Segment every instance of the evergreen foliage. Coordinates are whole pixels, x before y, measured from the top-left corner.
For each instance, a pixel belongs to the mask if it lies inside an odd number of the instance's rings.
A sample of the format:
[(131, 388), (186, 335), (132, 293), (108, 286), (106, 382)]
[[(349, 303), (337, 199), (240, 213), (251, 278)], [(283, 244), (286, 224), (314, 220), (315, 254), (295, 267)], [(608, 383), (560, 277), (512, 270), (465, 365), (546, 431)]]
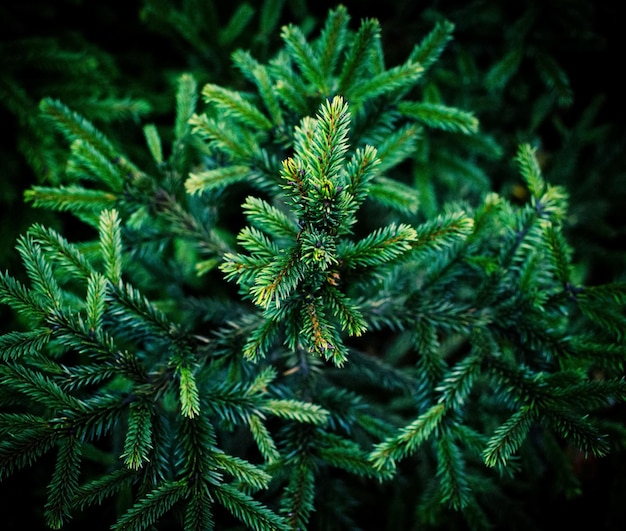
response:
[[(24, 272), (0, 274), (0, 301), (22, 317), (25, 327), (0, 335), (0, 479), (4, 482), (51, 456), (52, 466), (43, 504), (45, 525), (58, 530), (98, 505), (108, 507), (106, 527), (117, 530), (170, 529), (249, 529), (260, 530), (343, 529), (398, 528), (479, 529), (510, 524), (510, 515), (499, 511), (515, 505), (515, 481), (546, 468), (564, 480), (554, 486), (575, 494), (580, 485), (566, 456), (570, 448), (598, 459), (624, 444), (624, 429), (605, 413), (626, 399), (624, 374), (626, 284), (619, 280), (588, 286), (577, 269), (567, 231), (569, 190), (546, 179), (535, 145), (521, 142), (514, 163), (527, 200), (520, 203), (490, 189), (489, 179), (466, 153), (469, 144), (485, 158), (498, 158), (500, 151), (471, 110), (434, 97), (428, 80), (453, 36), (454, 23), (439, 19), (400, 64), (387, 65), (377, 19), (352, 20), (345, 6), (337, 6), (313, 35), (294, 23), (281, 27), (282, 48), (266, 60), (240, 48), (231, 55), (242, 79), (230, 86), (211, 81), (200, 85), (192, 72), (179, 75), (169, 130), (153, 122), (143, 125), (144, 154), (136, 157), (67, 102), (48, 96), (38, 105), (43, 118), (65, 139), (66, 161), (57, 181), (32, 185), (24, 198), (34, 206), (75, 215), (89, 236), (76, 242), (37, 222), (16, 243)], [(538, 56), (535, 65), (562, 104), (570, 98), (567, 84), (551, 57)], [(221, 33), (213, 35), (222, 44), (235, 41), (251, 14), (244, 3)], [(491, 71), (494, 88), (501, 88), (521, 59), (513, 54)], [(429, 180), (434, 167), (459, 188), (454, 195)], [(187, 39), (203, 40), (198, 27), (176, 27)], [(274, 28), (272, 2), (266, 2), (262, 27)]]

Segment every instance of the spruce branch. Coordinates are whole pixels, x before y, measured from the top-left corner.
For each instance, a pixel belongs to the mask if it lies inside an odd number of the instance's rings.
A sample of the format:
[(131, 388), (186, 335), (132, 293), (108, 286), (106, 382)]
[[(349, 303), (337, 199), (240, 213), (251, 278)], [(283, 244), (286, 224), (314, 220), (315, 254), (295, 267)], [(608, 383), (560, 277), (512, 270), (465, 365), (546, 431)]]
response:
[(341, 52), (344, 48), (347, 35), (347, 26), (350, 18), (347, 10), (344, 5), (339, 5), (336, 9), (329, 11), (326, 21), (320, 35), (318, 43), (318, 48), (320, 55), (320, 70), (327, 79), (332, 77)]
[(407, 63), (394, 67), (375, 75), (371, 78), (367, 80), (362, 80), (346, 92), (346, 98), (356, 106), (374, 98), (410, 88), (420, 79), (424, 72), (424, 68), (421, 64), (408, 61)]
[(202, 90), (202, 94), (206, 102), (218, 107), (226, 118), (232, 118), (243, 125), (259, 130), (270, 129), (273, 125), (255, 106), (247, 101), (238, 93), (213, 84), (206, 84)]
[(258, 158), (258, 146), (253, 134), (240, 126), (231, 125), (232, 127), (224, 121), (218, 121), (209, 117), (205, 114), (194, 114), (189, 121), (192, 128), (191, 132), (205, 139), (232, 157), (233, 162), (243, 162)]
[(289, 531), (289, 528), (283, 519), (255, 500), (233, 487), (227, 484), (223, 484), (215, 488), (214, 493), (215, 498), (230, 512), (237, 518), (247, 526), (255, 531)]
[(511, 416), (505, 423), (498, 427), (494, 434), (488, 442), (483, 455), (485, 464), (490, 467), (501, 466), (506, 466), (507, 462), (520, 447), (529, 431), (533, 422), (537, 419), (537, 408), (530, 405), (523, 406)]
[(215, 519), (212, 511), (213, 501), (203, 489), (195, 489), (186, 507), (183, 524), (185, 529), (192, 531), (211, 530), (215, 529)]
[(617, 281), (601, 285), (593, 286), (586, 286), (579, 291), (576, 295), (579, 302), (602, 305), (603, 304), (609, 305), (616, 304), (622, 307), (626, 302), (626, 282), (621, 282)]
[(518, 71), (523, 58), (523, 50), (520, 48), (516, 48), (511, 50), (500, 59), (494, 63), (486, 73), (486, 86), (492, 90), (500, 90), (506, 86), (510, 80)]
[(260, 325), (253, 330), (242, 350), (243, 357), (250, 361), (256, 361), (270, 349), (280, 328), (280, 324), (278, 320), (268, 319), (264, 319)]
[(174, 138), (175, 146), (179, 146), (182, 150), (186, 138), (190, 131), (190, 126), (189, 121), (196, 109), (197, 101), (197, 83), (195, 79), (192, 75), (185, 73), (180, 76), (178, 83), (176, 97), (176, 119), (174, 127)]
[(462, 409), (474, 383), (477, 377), (480, 373), (482, 359), (480, 353), (474, 354), (466, 357), (454, 366), (444, 378), (439, 387), (435, 390), (441, 393), (439, 402), (444, 403), (449, 408), (455, 408)]
[(185, 495), (185, 488), (183, 483), (179, 481), (170, 481), (163, 483), (144, 496), (119, 518), (112, 528), (114, 531), (132, 531), (145, 529), (152, 525), (176, 503)]
[(83, 253), (74, 245), (55, 230), (36, 224), (29, 228), (28, 234), (32, 236), (33, 240), (37, 242), (46, 253), (48, 260), (55, 262), (55, 272), (65, 272), (71, 276), (81, 280), (88, 279), (95, 271), (92, 265)]
[(311, 460), (303, 458), (293, 467), (285, 493), (281, 500), (281, 513), (284, 514), (287, 521), (288, 528), (292, 531), (299, 529), (306, 528), (309, 522), (311, 514), (314, 509), (315, 481), (314, 466)]
[(246, 77), (255, 85), (267, 111), (271, 118), (273, 124), (280, 128), (284, 123), (283, 111), (281, 108), (268, 67), (258, 62), (248, 51), (239, 49), (235, 51), (232, 56), (233, 61), (235, 65), (241, 72)]
[[(248, 287), (251, 299), (263, 309), (267, 319), (278, 320), (273, 312), (282, 312), (283, 303), (293, 300), (300, 307), (299, 318), (302, 323), (303, 340), (315, 351), (342, 364), (346, 357), (345, 349), (319, 298), (319, 286), (309, 284), (308, 275), (323, 272), (331, 278), (335, 275), (331, 270), (341, 262), (345, 268), (377, 267), (406, 253), (415, 239), (415, 230), (407, 225), (386, 227), (357, 243), (339, 240), (339, 233), (346, 232), (358, 205), (345, 187), (344, 175), (353, 182), (353, 190), (361, 201), (366, 189), (358, 190), (369, 181), (369, 166), (374, 164), (375, 151), (367, 149), (358, 152), (346, 163), (350, 114), (342, 98), (338, 97), (322, 105), (316, 119), (304, 119), (296, 132), (295, 158), (287, 159), (283, 164), (283, 177), (288, 184), (285, 188), (291, 199), (294, 214), (301, 228), (281, 211), (261, 199), (248, 198), (243, 206), (249, 221), (276, 239), (273, 243), (258, 231), (247, 228), (240, 232), (238, 239), (251, 256), (227, 254), (221, 268), (228, 278)], [(358, 336), (366, 330), (357, 308), (330, 283), (329, 287), (320, 290), (341, 328)], [(245, 351), (254, 357), (261, 344), (257, 340)], [(303, 289), (308, 293), (303, 303), (298, 303)], [(340, 232), (337, 227), (347, 227)]]
[[(242, 206), (243, 211), (252, 224), (275, 238), (294, 238), (298, 232), (298, 226), (287, 214), (263, 200), (255, 197), (248, 197)], [(241, 241), (246, 237), (240, 236)]]
[[(260, 270), (258, 275), (255, 279), (255, 285), (251, 288), (250, 293), (255, 303), (266, 310), (270, 305), (274, 305), (278, 308), (281, 304), (297, 287), (303, 277), (303, 271), (298, 260), (298, 253), (296, 248), (284, 250), (272, 261)], [(221, 268), (227, 273), (234, 270), (232, 265)]]
[(82, 510), (90, 505), (99, 504), (103, 502), (105, 498), (112, 496), (128, 487), (131, 482), (136, 478), (136, 472), (126, 468), (119, 468), (78, 486), (73, 502), (74, 506)]
[(350, 94), (351, 88), (358, 83), (367, 69), (369, 61), (371, 60), (371, 51), (377, 40), (379, 40), (381, 28), (379, 22), (375, 19), (366, 19), (362, 23), (359, 29), (354, 36), (350, 46), (339, 77), (338, 89), (337, 90), (339, 94)]
[(381, 479), (391, 479), (391, 475), (385, 476), (383, 471), (377, 470), (373, 467), (366, 451), (362, 450), (357, 443), (333, 434), (327, 433), (318, 435), (319, 446), (318, 451), (319, 455), (328, 465), (343, 469), (360, 476)]
[(8, 413), (2, 412), (0, 415), (0, 434), (4, 436), (9, 434), (13, 428), (19, 428), (19, 433), (24, 433), (30, 430), (36, 430), (41, 429), (45, 430), (51, 428), (46, 418), (32, 414), (24, 413)]
[(101, 331), (103, 326), (103, 319), (106, 307), (107, 287), (107, 281), (105, 277), (99, 274), (95, 273), (89, 277), (87, 287), (85, 304), (86, 320), (86, 325), (90, 330), (97, 331)]
[(281, 33), (281, 37), (284, 41), (286, 50), (300, 70), (305, 79), (322, 95), (327, 96), (329, 89), (326, 85), (326, 81), (322, 67), (313, 47), (308, 43), (304, 34), (298, 26), (290, 24), (283, 27)]
[(121, 283), (122, 259), (122, 249), (120, 225), (119, 217), (117, 211), (112, 210), (110, 211), (104, 211), (100, 217), (100, 238), (103, 260), (104, 258), (104, 273), (106, 278), (114, 285)]
[(0, 336), (0, 358), (4, 361), (14, 360), (20, 357), (34, 355), (42, 351), (50, 339), (51, 334), (49, 328), (45, 328), (35, 329), (24, 332), (10, 332)]
[(421, 64), (426, 70), (436, 63), (446, 46), (453, 38), (452, 34), (455, 28), (454, 24), (449, 21), (445, 20), (437, 23), (430, 33), (422, 39), (420, 43), (416, 45), (409, 56), (409, 60)]
[(551, 224), (545, 226), (545, 237), (550, 250), (550, 258), (555, 272), (556, 278), (565, 289), (569, 285), (572, 271), (572, 250), (566, 241), (560, 229)]
[(422, 224), (415, 228), (415, 242), (413, 246), (418, 252), (427, 252), (438, 251), (444, 248), (452, 245), (469, 237), (474, 227), (474, 220), (463, 212), (457, 212), (453, 213), (440, 215), (433, 219)]
[(353, 302), (339, 290), (332, 286), (328, 286), (324, 292), (324, 302), (326, 306), (330, 308), (333, 315), (337, 318), (342, 329), (348, 332), (349, 336), (360, 336), (367, 331), (367, 325), (357, 305)]
[(164, 161), (163, 154), (162, 142), (160, 136), (156, 127), (154, 124), (148, 124), (144, 126), (143, 130), (147, 145), (153, 158), (157, 165), (161, 165)]
[(265, 401), (262, 407), (263, 411), (279, 417), (287, 418), (301, 423), (324, 424), (327, 420), (328, 413), (318, 405), (305, 402), (284, 399), (278, 400), (269, 399)]
[[(120, 366), (110, 359), (96, 364), (84, 364), (79, 367), (69, 367), (64, 365), (60, 365), (60, 371), (63, 375), (63, 388), (69, 391), (79, 390), (89, 386), (100, 385), (114, 380), (120, 373)], [(121, 369), (127, 374), (131, 372), (126, 366)], [(94, 351), (90, 350), (89, 355), (96, 357)], [(132, 372), (133, 377), (137, 375), (137, 372)], [(82, 345), (83, 350), (85, 345)]]
[(218, 41), (221, 46), (228, 46), (233, 40), (237, 38), (240, 34), (248, 25), (254, 14), (254, 8), (246, 3), (238, 6), (224, 27), (219, 32)]
[(261, 231), (252, 227), (246, 227), (239, 232), (237, 239), (239, 244), (256, 258), (262, 259), (265, 263), (269, 263), (275, 255), (279, 253), (280, 249), (277, 244), (272, 241)]
[(346, 170), (348, 185), (348, 190), (352, 197), (352, 202), (355, 207), (361, 205), (368, 196), (369, 192), (369, 185), (381, 170), (381, 157), (377, 149), (367, 144), (364, 148), (358, 148), (346, 166)]
[(47, 525), (55, 530), (61, 528), (65, 520), (70, 517), (71, 502), (76, 493), (78, 486), (81, 445), (81, 441), (74, 437), (67, 437), (60, 443), (55, 469), (48, 487), (48, 497), (45, 506), (45, 516)]
[(117, 195), (123, 191), (125, 180), (124, 170), (120, 164), (116, 164), (115, 160), (104, 154), (86, 140), (81, 138), (73, 141), (71, 145), (71, 152), (67, 164), (66, 171), (69, 176), (74, 176), (79, 179), (100, 183)]
[[(37, 460), (52, 449), (61, 438), (61, 434), (48, 421), (40, 422), (30, 416), (25, 424), (23, 415), (19, 415), (16, 425), (25, 427), (24, 431), (18, 432), (0, 442), (0, 479), (4, 479), (17, 470), (33, 465)], [(1, 420), (16, 420), (5, 417)]]
[(68, 394), (55, 382), (50, 378), (40, 373), (35, 372), (23, 366), (8, 364), (0, 367), (0, 373), (3, 377), (4, 385), (8, 385), (16, 391), (23, 393), (30, 398), (44, 405), (53, 410), (85, 411), (86, 406), (84, 402)]
[(259, 451), (269, 465), (271, 465), (279, 461), (280, 455), (278, 451), (274, 440), (268, 430), (259, 417), (255, 416), (251, 416), (249, 420), (249, 428)]
[(50, 98), (42, 99), (40, 106), (41, 112), (72, 142), (76, 140), (84, 140), (110, 160), (114, 159), (117, 155), (117, 150), (106, 136), (95, 128), (91, 123), (59, 101)]
[[(214, 455), (217, 451), (217, 442), (215, 429), (207, 416), (199, 415), (193, 417), (183, 416), (176, 432), (177, 437), (174, 443), (174, 452), (181, 459), (180, 472), (183, 477), (187, 478), (190, 488), (199, 489), (206, 491), (213, 485), (219, 482), (223, 476), (220, 468), (218, 469)], [(207, 405), (203, 404), (205, 411)]]
[(276, 79), (275, 88), (281, 103), (290, 111), (297, 114), (299, 116), (308, 115), (310, 108), (309, 102), (307, 96), (310, 88), (303, 77), (301, 77), (293, 68), (290, 56), (285, 52), (281, 52), (269, 64), (270, 71), (274, 79)]
[(178, 369), (178, 374), (180, 386), (180, 398), (183, 415), (192, 418), (200, 414), (200, 403), (199, 392), (195, 376), (191, 368), (185, 365), (181, 365)]
[(437, 475), (440, 482), (441, 500), (446, 503), (455, 510), (462, 510), (472, 502), (470, 486), (467, 481), (467, 473), (461, 451), (448, 433), (444, 433), (439, 439), (437, 443)]
[(398, 109), (401, 114), (412, 118), (430, 127), (465, 134), (475, 134), (478, 130), (478, 121), (471, 113), (460, 110), (454, 107), (449, 107), (442, 104), (425, 102), (405, 102), (399, 104)]
[(388, 438), (382, 442), (375, 445), (373, 450), (370, 455), (370, 459), (377, 470), (383, 471), (389, 468), (395, 468), (395, 462), (415, 452), (421, 444), (423, 444), (438, 428), (441, 423), (446, 410), (445, 406), (441, 404), (437, 404), (429, 409), (408, 425), (401, 429), (400, 433), (393, 437)]
[(114, 207), (118, 197), (109, 192), (88, 189), (78, 185), (67, 185), (69, 186), (57, 187), (35, 186), (25, 192), (25, 200), (33, 203), (34, 207), (64, 211), (83, 212), (99, 214), (102, 209)]
[(555, 93), (558, 103), (563, 106), (570, 105), (573, 99), (573, 96), (568, 76), (561, 66), (557, 63), (553, 56), (542, 53), (537, 53), (534, 58), (537, 70), (547, 87)]
[(416, 214), (420, 206), (420, 198), (418, 192), (401, 182), (381, 176), (377, 176), (375, 180), (369, 186), (369, 197), (383, 206), (405, 214)]
[(544, 194), (547, 186), (538, 163), (536, 155), (536, 149), (532, 148), (529, 144), (523, 144), (519, 149), (516, 158), (521, 176), (527, 184), (530, 192), (533, 197), (538, 198)]
[(416, 151), (422, 130), (418, 124), (410, 123), (400, 127), (383, 138), (375, 150), (379, 160), (376, 170), (381, 173), (396, 166), (413, 155)]
[(348, 109), (348, 105), (341, 97), (336, 97), (321, 106), (315, 122), (315, 128), (313, 132), (310, 145), (302, 144), (300, 150), (296, 149), (297, 156), (306, 162), (312, 174), (311, 184), (315, 187), (329, 186), (326, 181), (331, 181), (335, 178), (343, 164), (348, 146), (348, 136), (351, 118)]
[(231, 476), (248, 487), (257, 490), (267, 489), (271, 479), (270, 475), (259, 468), (244, 460), (219, 451), (214, 451), (211, 456), (212, 460), (218, 466)]
[(376, 231), (354, 244), (347, 242), (338, 249), (339, 258), (348, 268), (369, 267), (377, 267), (402, 255), (411, 249), (411, 244), (419, 239), (415, 229), (405, 224), (397, 226), (393, 224)]
[(595, 426), (584, 417), (564, 411), (560, 411), (556, 408), (548, 408), (542, 412), (543, 414), (543, 420), (559, 435), (566, 439), (571, 439), (578, 449), (579, 449), (586, 455), (592, 455), (598, 457), (606, 455), (610, 450), (606, 437), (602, 436)]
[(27, 273), (31, 281), (32, 289), (42, 298), (42, 302), (50, 307), (52, 311), (61, 311), (61, 305), (63, 298), (61, 289), (54, 276), (52, 269), (45, 259), (41, 248), (32, 239), (27, 236), (19, 239), (16, 247), (22, 258)]

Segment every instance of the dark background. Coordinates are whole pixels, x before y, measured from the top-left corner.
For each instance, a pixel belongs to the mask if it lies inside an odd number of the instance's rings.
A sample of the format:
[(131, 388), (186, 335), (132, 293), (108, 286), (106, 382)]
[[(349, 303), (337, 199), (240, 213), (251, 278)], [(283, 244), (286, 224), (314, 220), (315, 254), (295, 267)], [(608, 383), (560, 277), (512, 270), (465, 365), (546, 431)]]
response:
[[(464, 85), (440, 83), (446, 102), (475, 110), (483, 131), (492, 132), (503, 147), (503, 157), (490, 166), (494, 189), (507, 195), (511, 191), (512, 159), (518, 142), (530, 140), (541, 146), (548, 180), (565, 185), (571, 193), (573, 220), (568, 232), (587, 284), (626, 279), (626, 166), (623, 153), (626, 146), (623, 64), (624, 37), (617, 1), (562, 0), (506, 2), (414, 1), (392, 0), (385, 2), (345, 2), (355, 26), (362, 17), (378, 18), (383, 28), (383, 46), (389, 64), (399, 63), (442, 16), (456, 23), (455, 39), (440, 61), (442, 69), (457, 79), (468, 56), (473, 70)], [(13, 249), (17, 238), (33, 221), (57, 227), (70, 239), (82, 237), (82, 229), (66, 216), (35, 209), (23, 201), (23, 191), (35, 184), (58, 182), (63, 160), (39, 123), (37, 106), (42, 97), (55, 97), (92, 119), (95, 124), (141, 161), (141, 123), (171, 123), (175, 78), (180, 72), (192, 71), (199, 81), (234, 86), (241, 81), (229, 62), (229, 54), (238, 47), (248, 48), (262, 61), (279, 45), (279, 24), (295, 22), (315, 32), (332, 2), (276, 2), (280, 10), (272, 33), (259, 34), (264, 2), (248, 2), (254, 11), (245, 30), (231, 39), (219, 34), (241, 3), (206, 1), (203, 14), (186, 8), (202, 2), (131, 0), (120, 1), (34, 0), (4, 3), (0, 8), (0, 125), (3, 133), (0, 151), (0, 267), (20, 277), (20, 263)], [(625, 464), (619, 455), (595, 461), (581, 461), (579, 470), (584, 486), (582, 497), (572, 500), (542, 500), (538, 491), (534, 506), (548, 530), (557, 519), (563, 529), (593, 517), (595, 529), (617, 529), (624, 521), (622, 505), (614, 493), (624, 491)], [(41, 507), (17, 508), (41, 498), (51, 471), (45, 462), (35, 470), (25, 469), (0, 485), (1, 529), (39, 528)], [(550, 93), (533, 64), (533, 50), (548, 54), (567, 74), (574, 99), (568, 105), (552, 105), (538, 125), (531, 120), (540, 99)], [(520, 46), (526, 53), (518, 71), (503, 90), (496, 93), (484, 84), (487, 72), (513, 46)], [(111, 97), (143, 102), (135, 112), (121, 112), (119, 116), (100, 116), (92, 103)], [(2, 306), (0, 334), (21, 327), (19, 318)], [(83, 529), (85, 519), (91, 518), (90, 529), (98, 529), (96, 510), (68, 528)], [(523, 41), (515, 41), (513, 29), (524, 23), (530, 25)], [(586, 122), (591, 105), (601, 101), (595, 116)], [(182, 17), (172, 18), (173, 9)]]

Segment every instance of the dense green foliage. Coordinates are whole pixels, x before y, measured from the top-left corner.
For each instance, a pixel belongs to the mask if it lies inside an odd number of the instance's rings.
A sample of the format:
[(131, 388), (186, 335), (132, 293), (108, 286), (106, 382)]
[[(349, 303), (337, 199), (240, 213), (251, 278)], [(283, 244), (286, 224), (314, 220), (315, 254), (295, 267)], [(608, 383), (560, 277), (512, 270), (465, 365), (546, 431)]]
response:
[[(568, 167), (547, 165), (539, 133), (557, 106), (572, 104), (570, 81), (548, 48), (536, 51), (539, 20), (531, 7), (510, 31), (499, 59), (490, 63), (485, 77), (490, 93), (477, 97), (478, 58), (454, 36), (458, 25), (434, 9), (426, 14), (429, 25), (400, 60), (389, 60), (379, 19), (351, 17), (343, 6), (334, 7), (313, 30), (313, 16), (291, 6), (300, 21), (277, 28), (283, 2), (264, 2), (255, 39), (238, 48), (256, 13), (245, 3), (220, 27), (217, 12), (201, 14), (198, 2), (183, 2), (180, 11), (156, 1), (144, 3), (143, 17), (192, 44), (195, 63), (168, 76), (174, 87), (170, 103), (152, 92), (124, 99), (110, 86), (108, 99), (41, 94), (37, 118), (27, 104), (15, 106), (23, 115), (37, 181), (24, 193), (28, 205), (59, 213), (58, 223), (33, 223), (16, 242), (21, 265), (0, 275), (0, 301), (19, 317), (0, 339), (0, 479), (4, 486), (35, 469), (38, 483), (29, 495), (41, 508), (41, 521), (51, 528), (176, 529), (415, 529), (549, 528), (548, 511), (540, 506), (547, 492), (561, 503), (582, 497), (584, 479), (576, 466), (623, 454), (626, 436), (619, 413), (626, 396), (624, 375), (626, 279), (613, 273), (623, 256), (610, 264), (610, 278), (596, 282), (597, 260), (585, 251), (577, 261), (575, 213), (591, 198), (572, 199)], [(532, 90), (519, 68), (530, 57), (543, 94), (522, 117), (497, 114)], [(558, 156), (606, 132), (582, 127)], [(142, 123), (134, 133), (114, 128), (115, 110)], [(225, 58), (208, 52), (219, 44), (235, 66), (228, 72)], [(618, 527), (619, 516), (609, 514), (606, 523)], [(458, 69), (444, 59), (450, 48)]]

